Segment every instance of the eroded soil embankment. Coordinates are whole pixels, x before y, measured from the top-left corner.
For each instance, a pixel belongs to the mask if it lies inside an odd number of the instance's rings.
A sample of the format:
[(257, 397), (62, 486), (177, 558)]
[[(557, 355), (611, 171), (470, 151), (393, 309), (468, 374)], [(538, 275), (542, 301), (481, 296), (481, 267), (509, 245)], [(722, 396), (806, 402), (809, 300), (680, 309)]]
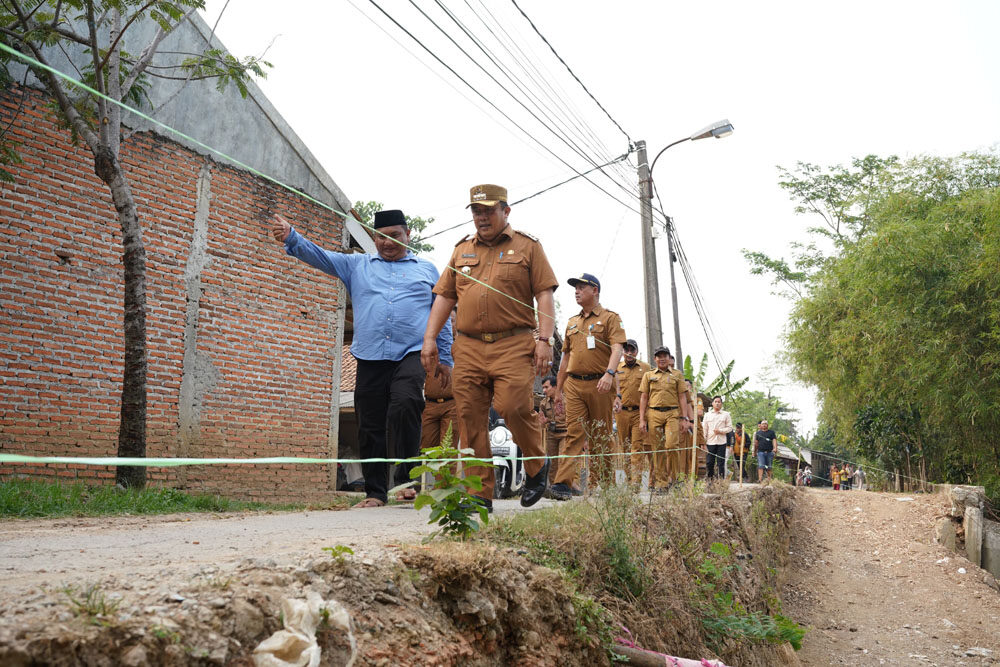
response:
[[(279, 611), (282, 598), (304, 598), (309, 591), (344, 604), (351, 616), (362, 665), (553, 665), (608, 664), (607, 643), (626, 624), (637, 644), (647, 648), (694, 657), (720, 656), (732, 665), (774, 665), (795, 661), (787, 647), (708, 634), (702, 622), (707, 584), (730, 593), (740, 609), (767, 614), (778, 611), (777, 591), (786, 555), (794, 491), (778, 486), (748, 492), (665, 497), (616, 517), (598, 499), (591, 508), (578, 502), (494, 522), (485, 540), (467, 544), (447, 543), (390, 547), (336, 559), (326, 554), (278, 561), (256, 558), (228, 565), (204, 565), (192, 570), (164, 568), (157, 577), (141, 581), (120, 579), (113, 573), (77, 585), (74, 604), (58, 584), (37, 585), (7, 600), (0, 621), (0, 664), (249, 665), (253, 648), (281, 627)], [(324, 665), (343, 665), (350, 651), (343, 632), (321, 627), (319, 637)], [(622, 590), (620, 561), (623, 556), (634, 558), (643, 587), (639, 598)], [(526, 536), (518, 523), (530, 516), (541, 527), (538, 536)], [(726, 544), (731, 555), (711, 561), (712, 544)], [(709, 583), (701, 569), (708, 558), (718, 569)], [(623, 552), (613, 538), (625, 535), (630, 543)]]

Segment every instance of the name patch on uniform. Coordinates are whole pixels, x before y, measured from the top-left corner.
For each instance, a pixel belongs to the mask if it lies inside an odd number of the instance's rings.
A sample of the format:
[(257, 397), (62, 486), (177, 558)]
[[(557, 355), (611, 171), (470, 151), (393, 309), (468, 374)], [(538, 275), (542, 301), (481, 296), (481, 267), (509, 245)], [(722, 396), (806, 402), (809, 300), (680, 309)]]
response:
[(478, 256), (474, 253), (463, 253), (462, 256), (464, 258), (474, 258)]

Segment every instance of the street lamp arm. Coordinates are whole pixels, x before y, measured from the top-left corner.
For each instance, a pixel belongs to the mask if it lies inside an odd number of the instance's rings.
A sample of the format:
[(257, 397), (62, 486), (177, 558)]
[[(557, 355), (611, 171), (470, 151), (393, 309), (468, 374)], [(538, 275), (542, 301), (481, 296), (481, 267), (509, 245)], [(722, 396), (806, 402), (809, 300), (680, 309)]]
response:
[(655, 168), (655, 165), (660, 156), (668, 149), (676, 145), (692, 139), (691, 137), (685, 137), (669, 144), (664, 148), (658, 152), (653, 161), (650, 168), (650, 178), (652, 178), (653, 169)]

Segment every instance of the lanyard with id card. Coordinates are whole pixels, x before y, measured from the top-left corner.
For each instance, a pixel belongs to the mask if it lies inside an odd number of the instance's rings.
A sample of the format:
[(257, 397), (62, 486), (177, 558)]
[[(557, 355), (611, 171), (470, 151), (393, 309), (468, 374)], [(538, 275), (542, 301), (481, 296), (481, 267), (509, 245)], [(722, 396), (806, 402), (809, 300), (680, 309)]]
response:
[(588, 350), (592, 350), (596, 348), (596, 340), (592, 332), (594, 325), (592, 324), (589, 328), (589, 332), (586, 338), (586, 346)]

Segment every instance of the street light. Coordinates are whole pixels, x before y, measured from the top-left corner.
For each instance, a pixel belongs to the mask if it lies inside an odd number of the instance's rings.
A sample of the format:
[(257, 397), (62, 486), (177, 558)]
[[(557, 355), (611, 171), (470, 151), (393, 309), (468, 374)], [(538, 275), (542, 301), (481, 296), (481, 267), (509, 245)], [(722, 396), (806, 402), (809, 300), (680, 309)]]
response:
[[(655, 252), (652, 235), (652, 199), (653, 189), (652, 172), (659, 157), (668, 149), (680, 143), (713, 137), (719, 139), (729, 136), (733, 133), (734, 127), (726, 118), (704, 128), (695, 133), (671, 143), (658, 152), (647, 171), (645, 141), (637, 141), (641, 198), (642, 242), (647, 291), (646, 302), (646, 321), (648, 336), (648, 345), (649, 363), (653, 361), (653, 350), (662, 343), (662, 333), (658, 293), (658, 280), (655, 259)], [(672, 219), (666, 216), (661, 209), (666, 219), (674, 331), (675, 337), (675, 351), (678, 367), (683, 368), (683, 359), (680, 342), (680, 332), (674, 262)]]

